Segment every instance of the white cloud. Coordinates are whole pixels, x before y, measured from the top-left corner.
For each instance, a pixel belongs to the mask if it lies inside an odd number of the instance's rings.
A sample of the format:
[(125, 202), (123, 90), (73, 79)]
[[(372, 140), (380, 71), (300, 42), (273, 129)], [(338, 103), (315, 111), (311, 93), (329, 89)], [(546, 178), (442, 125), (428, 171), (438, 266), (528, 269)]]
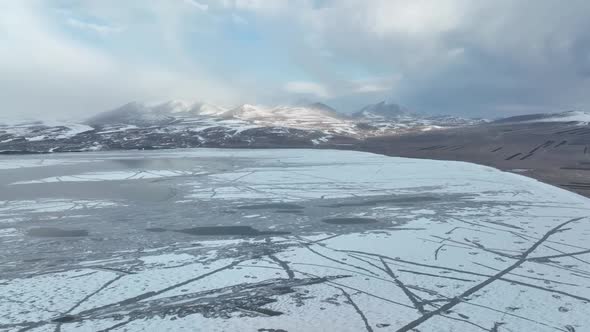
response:
[(196, 67), (187, 67), (177, 68), (168, 63), (158, 64), (143, 58), (125, 57), (75, 41), (62, 33), (55, 25), (44, 16), (45, 8), (32, 2), (2, 2), (0, 6), (0, 97), (2, 104), (0, 115), (6, 117), (60, 117), (70, 114), (83, 118), (98, 112), (113, 108), (133, 100), (158, 100), (178, 98), (206, 100), (221, 104), (237, 102), (240, 93), (231, 87), (228, 83), (209, 74), (204, 69)]
[(469, 6), (465, 1), (459, 0), (431, 1), (433, 0), (415, 0), (411, 1), (399, 0), (382, 0), (372, 2), (373, 6), (368, 6), (365, 14), (369, 29), (374, 31), (379, 36), (385, 36), (389, 34), (406, 34), (410, 35), (414, 38), (431, 36), (449, 31), (457, 27), (461, 22), (461, 15)]
[[(0, 99), (11, 109), (33, 114), (41, 109), (98, 111), (133, 99), (202, 98), (227, 104), (238, 102), (280, 102), (279, 98), (318, 98), (346, 105), (389, 96), (414, 109), (487, 111), (515, 109), (590, 107), (590, 19), (590, 1), (572, 0), (566, 5), (556, 5), (554, 0), (525, 1), (521, 0), (476, 1), (466, 0), (190, 0), (118, 1), (48, 0), (44, 1), (0, 1)], [(80, 37), (75, 28), (110, 36), (94, 44)], [(67, 15), (56, 18), (53, 12), (67, 7)], [(303, 82), (293, 77), (307, 77)]]
[(383, 92), (392, 91), (392, 86), (388, 84), (381, 84), (368, 82), (366, 83), (362, 83), (357, 86), (354, 91), (360, 93), (364, 93)]
[(313, 82), (299, 81), (293, 81), (286, 84), (285, 83), (284, 90), (290, 93), (297, 94), (303, 94), (312, 95), (316, 97), (325, 98), (329, 97), (330, 95), (326, 87), (318, 83)]
[(107, 25), (88, 22), (86, 22), (73, 18), (68, 18), (66, 22), (69, 25), (76, 28), (92, 31), (99, 34), (104, 35), (121, 31), (121, 28), (116, 27)]
[(210, 7), (206, 4), (201, 3), (195, 0), (184, 0), (185, 2), (186, 3), (202, 11), (207, 11), (209, 8)]
[[(254, 12), (261, 14), (269, 15), (274, 15), (289, 9), (294, 6), (294, 2), (287, 0), (221, 0), (222, 6), (227, 8), (240, 10), (244, 10)], [(301, 3), (308, 2), (305, 0), (300, 0)]]
[[(581, 105), (590, 108), (590, 26), (587, 14), (590, 10), (590, 1), (574, 0), (563, 6), (551, 0), (540, 0), (532, 3), (520, 0), (477, 1), (461, 0), (326, 0), (321, 7), (311, 1), (292, 1), (287, 9), (273, 11), (266, 23), (277, 29), (274, 33), (278, 46), (292, 49), (291, 55), (314, 81), (330, 88), (331, 95), (340, 96), (350, 89), (345, 72), (361, 71), (376, 76), (398, 76), (402, 78), (396, 89), (392, 91), (393, 97), (415, 109), (457, 112), (491, 112), (512, 107), (523, 109), (565, 109)], [(382, 85), (367, 84), (358, 88), (357, 92), (382, 90)], [(323, 58), (320, 54), (332, 55)]]
[(244, 18), (241, 16), (234, 13), (232, 13), (231, 16), (232, 21), (236, 24), (240, 25), (241, 24), (248, 24), (248, 21)]

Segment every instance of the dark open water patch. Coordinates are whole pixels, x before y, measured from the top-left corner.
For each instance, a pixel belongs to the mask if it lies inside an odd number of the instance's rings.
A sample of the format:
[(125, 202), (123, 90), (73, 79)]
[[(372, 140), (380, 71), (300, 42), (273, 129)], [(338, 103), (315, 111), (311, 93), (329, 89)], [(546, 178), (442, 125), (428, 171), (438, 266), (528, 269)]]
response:
[(146, 231), (151, 232), (158, 233), (165, 232), (168, 230), (164, 228), (155, 227), (153, 228), (147, 228)]
[(370, 218), (364, 218), (354, 217), (352, 218), (330, 218), (322, 219), (322, 222), (330, 224), (341, 225), (366, 224), (371, 224), (376, 223), (379, 221), (378, 220)]
[(374, 206), (384, 204), (411, 204), (418, 203), (439, 201), (440, 199), (438, 197), (430, 196), (411, 196), (407, 197), (400, 197), (381, 199), (365, 200), (354, 202), (334, 203), (336, 204), (325, 205), (325, 207), (335, 208), (342, 207), (355, 207)]
[(285, 213), (289, 214), (287, 213), (296, 214), (302, 214), (304, 213), (300, 210), (295, 210), (289, 209), (291, 210), (277, 210), (273, 212), (278, 213)]
[(30, 259), (24, 259), (23, 262), (28, 263), (33, 263), (42, 261), (46, 260), (43, 258), (34, 258)]
[(179, 230), (176, 232), (179, 232), (191, 235), (202, 236), (250, 236), (273, 235), (284, 235), (289, 234), (289, 232), (271, 231), (260, 231), (253, 228), (249, 226), (206, 226), (202, 227), (197, 227)]
[(52, 320), (53, 322), (60, 323), (70, 323), (75, 321), (76, 319), (76, 317), (72, 315), (64, 315), (66, 316), (59, 317)]
[(27, 235), (37, 237), (84, 237), (89, 235), (88, 230), (65, 230), (57, 228), (43, 227), (39, 228), (34, 228), (27, 231)]
[(303, 208), (305, 207), (294, 204), (286, 203), (265, 203), (267, 204), (246, 205), (236, 207), (239, 209), (247, 210), (268, 209), (290, 210), (296, 210), (305, 209)]

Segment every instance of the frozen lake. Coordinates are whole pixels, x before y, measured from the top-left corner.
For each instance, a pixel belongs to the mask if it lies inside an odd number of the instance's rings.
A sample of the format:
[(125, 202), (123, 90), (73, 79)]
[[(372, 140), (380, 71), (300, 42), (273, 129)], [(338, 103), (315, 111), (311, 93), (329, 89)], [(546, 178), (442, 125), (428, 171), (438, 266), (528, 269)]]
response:
[(165, 151), (90, 153), (0, 157), (0, 331), (195, 331), (590, 331), (590, 201), (584, 197), (517, 175), (467, 163), (396, 158), (358, 152), (325, 150), (239, 150), (196, 149)]

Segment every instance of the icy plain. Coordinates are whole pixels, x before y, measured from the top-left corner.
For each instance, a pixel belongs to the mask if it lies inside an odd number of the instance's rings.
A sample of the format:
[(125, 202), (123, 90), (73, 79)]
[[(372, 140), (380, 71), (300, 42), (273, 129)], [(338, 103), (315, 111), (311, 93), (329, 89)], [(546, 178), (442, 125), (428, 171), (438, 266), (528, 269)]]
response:
[(0, 158), (0, 331), (476, 331), (589, 331), (590, 323), (590, 200), (519, 175), (467, 163), (396, 158), (358, 152), (325, 150), (235, 150), (197, 149), (143, 152), (82, 153)]

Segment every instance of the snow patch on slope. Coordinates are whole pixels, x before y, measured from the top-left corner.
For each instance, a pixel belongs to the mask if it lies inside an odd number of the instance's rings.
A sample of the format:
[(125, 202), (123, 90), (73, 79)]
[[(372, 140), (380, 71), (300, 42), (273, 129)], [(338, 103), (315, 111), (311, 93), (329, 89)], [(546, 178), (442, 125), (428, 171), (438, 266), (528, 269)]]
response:
[(553, 115), (547, 118), (535, 120), (529, 122), (571, 122), (590, 123), (590, 113), (579, 111), (568, 111), (570, 112), (565, 112)]

